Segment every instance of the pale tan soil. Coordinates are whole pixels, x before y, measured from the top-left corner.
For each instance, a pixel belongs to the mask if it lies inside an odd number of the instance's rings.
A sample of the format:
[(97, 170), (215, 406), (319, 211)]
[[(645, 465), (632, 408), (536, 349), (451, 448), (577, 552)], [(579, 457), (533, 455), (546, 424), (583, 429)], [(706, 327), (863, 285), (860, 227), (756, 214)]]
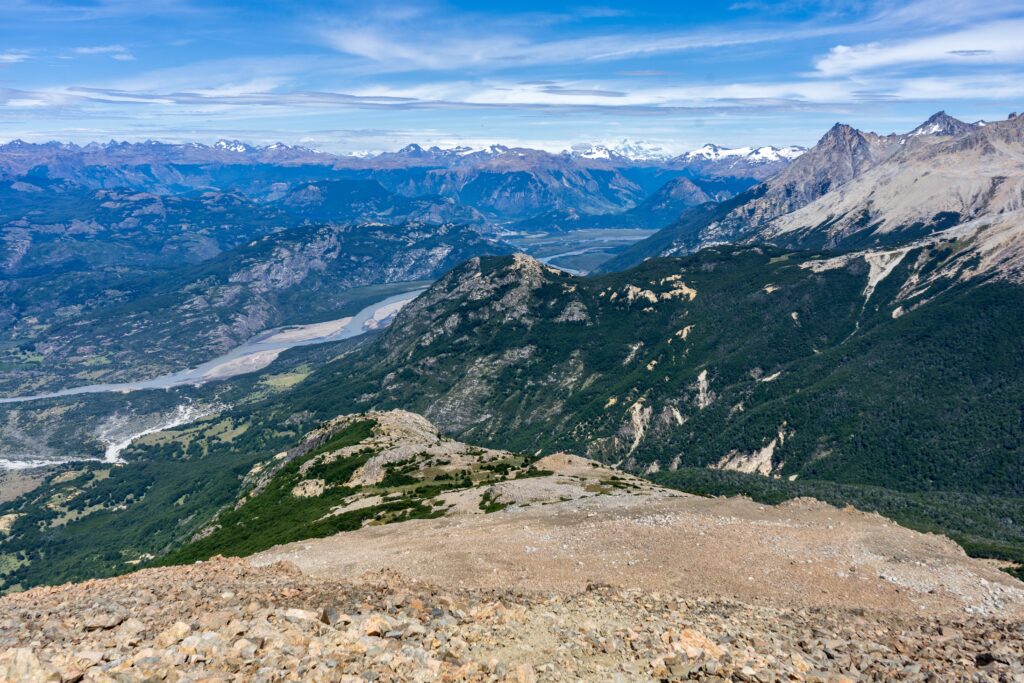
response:
[[(448, 588), (489, 588), (513, 586), (523, 590), (577, 591), (593, 581), (693, 597), (721, 596), (778, 606), (865, 608), (906, 614), (998, 614), (1008, 617), (1024, 617), (1024, 585), (986, 562), (970, 559), (949, 538), (910, 531), (877, 515), (838, 509), (816, 501), (798, 500), (774, 507), (739, 498), (702, 498), (665, 490), (574, 457), (559, 455), (540, 460), (536, 467), (555, 470), (556, 476), (507, 481), (490, 488), (494, 500), (518, 503), (497, 513), (483, 514), (479, 507), (480, 489), (449, 493), (443, 500), (455, 506), (450, 517), (382, 526), (277, 547), (251, 558), (258, 566), (287, 559), (314, 577), (337, 579), (385, 569)], [(619, 476), (625, 485), (638, 487), (592, 492), (611, 476)]]
[(295, 326), (278, 332), (266, 338), (263, 342), (298, 342), (334, 334), (344, 329), (351, 322), (352, 316), (319, 323)]
[(278, 350), (268, 350), (255, 352), (226, 361), (211, 368), (203, 375), (203, 380), (210, 380), (221, 379), (259, 370), (271, 364), (282, 351)]
[(0, 469), (0, 503), (4, 503), (15, 499), (21, 495), (35, 489), (40, 483), (52, 470), (48, 466), (23, 470), (6, 470)]

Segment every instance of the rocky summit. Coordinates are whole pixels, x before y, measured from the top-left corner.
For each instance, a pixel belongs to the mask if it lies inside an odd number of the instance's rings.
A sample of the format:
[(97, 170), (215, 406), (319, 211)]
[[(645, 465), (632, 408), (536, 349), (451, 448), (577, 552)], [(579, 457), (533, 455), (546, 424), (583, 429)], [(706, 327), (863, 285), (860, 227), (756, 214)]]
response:
[[(879, 516), (803, 499), (772, 507), (739, 498), (703, 498), (667, 489), (564, 452), (537, 459), (473, 447), (442, 437), (429, 422), (411, 413), (392, 411), (347, 416), (331, 421), (255, 474), (250, 492), (193, 541), (194, 548), (228, 530), (238, 535), (282, 532), (260, 525), (268, 493), (282, 490), (299, 510), (340, 495), (342, 504), (285, 536), (298, 539), (245, 558), (214, 557), (189, 564), (145, 569), (124, 576), (13, 593), (0, 599), (0, 681), (642, 681), (648, 680), (771, 681), (1023, 681), (1024, 672), (1024, 586), (989, 562), (969, 558), (950, 540), (905, 529)], [(439, 511), (419, 518), (369, 516), (352, 531), (316, 538), (325, 519), (411, 497), (410, 505)], [(462, 480), (442, 487), (450, 472)]]

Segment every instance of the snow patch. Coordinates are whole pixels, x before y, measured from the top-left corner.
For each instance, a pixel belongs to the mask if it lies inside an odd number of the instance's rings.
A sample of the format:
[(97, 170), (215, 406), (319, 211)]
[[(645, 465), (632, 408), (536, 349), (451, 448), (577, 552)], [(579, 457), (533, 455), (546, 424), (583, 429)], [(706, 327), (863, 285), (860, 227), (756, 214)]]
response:
[(778, 148), (774, 146), (726, 148), (713, 144), (706, 144), (700, 148), (686, 153), (682, 157), (687, 160), (700, 161), (698, 160), (717, 161), (725, 159), (734, 159), (743, 160), (755, 163), (765, 163), (785, 160), (790, 161), (802, 155), (806, 150), (801, 147), (793, 146)]

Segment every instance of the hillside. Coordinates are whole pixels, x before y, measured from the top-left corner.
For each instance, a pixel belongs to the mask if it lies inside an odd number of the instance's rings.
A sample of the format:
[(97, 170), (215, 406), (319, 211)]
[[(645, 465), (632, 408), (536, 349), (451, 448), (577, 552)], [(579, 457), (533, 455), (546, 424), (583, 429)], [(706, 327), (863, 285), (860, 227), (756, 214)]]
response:
[[(412, 581), (391, 571), (354, 576), (310, 577), (287, 562), (262, 567), (220, 558), (197, 565), (143, 571), (124, 577), (0, 597), (5, 616), (0, 632), (0, 675), (7, 680), (32, 681), (193, 678), (256, 680), (380, 680), (552, 681), (741, 680), (843, 681), (865, 676), (911, 680), (1012, 677), (1022, 670), (1020, 621), (994, 616), (925, 617), (851, 609), (813, 609), (769, 606), (728, 598), (687, 598), (670, 588), (658, 591), (593, 583), (586, 590), (537, 592), (503, 586), (485, 589), (442, 583)], [(96, 603), (97, 590), (106, 597), (102, 605)]]
[(444, 438), (428, 420), (409, 412), (393, 411), (335, 418), (307, 435), (295, 448), (277, 455), (271, 462), (254, 469), (242, 487), (246, 492), (231, 510), (223, 512), (208, 526), (196, 533), (190, 542), (159, 559), (160, 564), (188, 562), (217, 555), (247, 555), (284, 543), (358, 529), (367, 524), (378, 525), (464, 513), (495, 512), (514, 504), (538, 504), (591, 496), (604, 489), (649, 490), (650, 485), (633, 477), (623, 477), (576, 457), (561, 463), (558, 472), (546, 468), (551, 459), (536, 460), (507, 452), (478, 448)]
[(512, 224), (511, 229), (518, 231), (568, 231), (595, 228), (656, 228), (674, 223), (687, 208), (711, 202), (721, 202), (743, 192), (756, 183), (753, 179), (743, 178), (709, 179), (678, 177), (668, 181), (636, 206), (625, 211), (600, 214), (588, 214), (573, 210), (551, 210)]
[[(879, 511), (916, 528), (949, 532), (973, 552), (1024, 561), (1024, 527), (1019, 524), (1022, 462), (1020, 426), (1014, 412), (1024, 392), (1019, 334), (1022, 289), (1013, 280), (930, 278), (957, 250), (943, 247), (904, 251), (899, 258), (856, 254), (834, 259), (764, 248), (715, 248), (687, 258), (651, 260), (635, 270), (596, 278), (572, 278), (523, 257), (474, 260), (447, 276), (406, 309), (382, 339), (311, 375), (301, 389), (269, 411), (282, 417), (300, 410), (321, 414), (398, 407), (423, 413), (448, 433), (482, 444), (531, 452), (568, 450), (639, 473), (679, 472), (671, 484), (700, 491), (755, 492), (764, 478), (781, 478), (770, 500), (809, 495)], [(753, 476), (746, 488), (729, 477)]]
[[(949, 540), (912, 532), (876, 516), (801, 499), (772, 509), (743, 499), (705, 499), (674, 492), (575, 456), (557, 453), (537, 460), (444, 439), (424, 418), (404, 412), (377, 412), (335, 418), (248, 472), (245, 494), (186, 546), (160, 560), (191, 564), (147, 569), (116, 578), (35, 589), (0, 597), (0, 676), (6, 680), (214, 679), (271, 680), (477, 680), (481, 681), (650, 680), (828, 681), (890, 678), (1013, 677), (1024, 672), (1021, 650), (1024, 585), (983, 562), (969, 559)], [(267, 550), (247, 559), (192, 560), (218, 550), (247, 555), (262, 546)]]
[[(955, 490), (1020, 495), (1024, 488), (1015, 436), (1000, 445), (978, 437), (980, 431), (1015, 429), (1011, 407), (1022, 389), (1017, 345), (1019, 284), (980, 280), (963, 287), (940, 279), (926, 286), (920, 272), (933, 268), (927, 249), (906, 254), (898, 261), (855, 255), (831, 262), (817, 255), (759, 248), (716, 248), (682, 259), (653, 260), (632, 271), (595, 278), (573, 278), (521, 256), (474, 260), (454, 271), (405, 309), (381, 342), (312, 376), (291, 409), (314, 409), (323, 401), (332, 411), (396, 406), (419, 411), (448, 432), (481, 442), (527, 450), (569, 449), (637, 471), (709, 465), (800, 478), (811, 477), (909, 490)], [(936, 393), (963, 401), (955, 412), (930, 397)], [(906, 300), (908, 284), (925, 290)]]

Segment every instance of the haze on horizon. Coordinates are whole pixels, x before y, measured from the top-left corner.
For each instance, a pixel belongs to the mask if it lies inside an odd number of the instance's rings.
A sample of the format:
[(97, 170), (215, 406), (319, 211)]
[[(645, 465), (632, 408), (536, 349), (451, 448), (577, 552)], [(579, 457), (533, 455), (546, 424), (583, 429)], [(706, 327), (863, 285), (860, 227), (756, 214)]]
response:
[(125, 0), (7, 0), (0, 9), (0, 139), (87, 141), (112, 139), (210, 142), (227, 136), (259, 144), (281, 141), (336, 152), (382, 151), (412, 143), (479, 146), (496, 143), (560, 150), (577, 144), (640, 140), (674, 153), (712, 142), (725, 145), (811, 145), (836, 120), (879, 132), (909, 130), (940, 108), (964, 120), (1006, 118), (1024, 95), (1024, 5), (1017, 1), (957, 3), (946, 0), (883, 2), (733, 0), (695, 4), (610, 2), (599, 4), (409, 2), (367, 7), (367, 3), (164, 0), (160, 4)]

